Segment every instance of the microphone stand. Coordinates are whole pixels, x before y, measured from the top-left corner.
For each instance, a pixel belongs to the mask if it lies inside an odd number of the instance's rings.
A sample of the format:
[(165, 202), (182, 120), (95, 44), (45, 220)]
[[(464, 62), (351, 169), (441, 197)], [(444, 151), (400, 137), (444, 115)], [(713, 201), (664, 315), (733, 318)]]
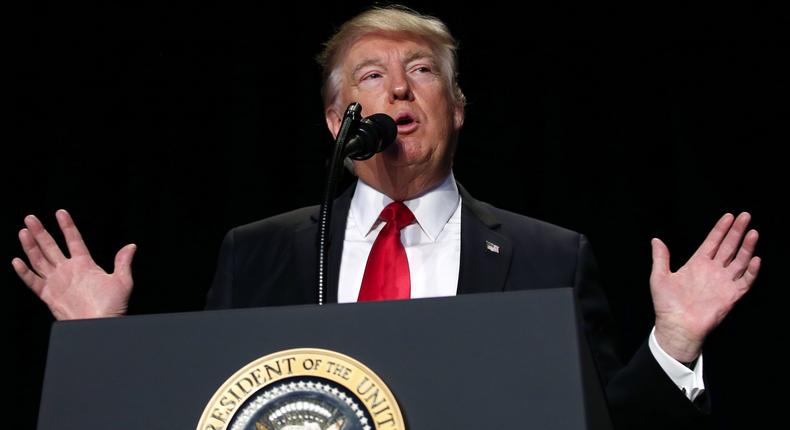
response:
[(317, 297), (318, 305), (323, 305), (325, 301), (327, 284), (327, 269), (328, 251), (330, 244), (329, 233), (332, 207), (339, 175), (342, 171), (342, 164), (346, 147), (349, 137), (349, 130), (355, 129), (361, 119), (362, 106), (355, 102), (349, 105), (344, 115), (341, 126), (336, 138), (333, 153), (329, 166), (328, 175), (320, 208), (319, 216), (318, 251), (318, 286)]

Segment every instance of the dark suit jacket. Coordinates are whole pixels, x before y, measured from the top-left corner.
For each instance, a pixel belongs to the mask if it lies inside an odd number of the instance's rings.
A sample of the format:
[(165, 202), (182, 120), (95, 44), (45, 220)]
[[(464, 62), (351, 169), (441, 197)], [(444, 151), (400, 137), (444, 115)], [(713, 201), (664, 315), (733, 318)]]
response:
[[(705, 415), (686, 398), (658, 365), (645, 342), (626, 365), (621, 364), (612, 342), (612, 323), (606, 300), (598, 282), (596, 263), (588, 241), (583, 235), (534, 219), (498, 209), (475, 199), (459, 186), (462, 198), (461, 235), (461, 260), (457, 294), (574, 286), (585, 325), (585, 329), (608, 399), (613, 419), (619, 428), (699, 428)], [(217, 273), (208, 296), (208, 307), (214, 309), (305, 304), (317, 303), (317, 257), (316, 242), (318, 210), (316, 206), (300, 209), (233, 229), (227, 233), (221, 248)], [(332, 223), (330, 229), (329, 274), (326, 302), (337, 302), (339, 268), (346, 222), (354, 186), (334, 201)], [(489, 252), (486, 242), (499, 245), (499, 253)]]

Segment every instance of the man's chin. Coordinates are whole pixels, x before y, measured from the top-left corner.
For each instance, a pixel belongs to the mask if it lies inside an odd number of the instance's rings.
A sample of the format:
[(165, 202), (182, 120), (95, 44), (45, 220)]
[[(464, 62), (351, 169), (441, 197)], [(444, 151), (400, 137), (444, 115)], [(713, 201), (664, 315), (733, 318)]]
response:
[(386, 172), (390, 176), (400, 170), (406, 172), (418, 169), (423, 170), (430, 169), (431, 158), (430, 154), (421, 151), (419, 147), (403, 147), (398, 141), (385, 150), (377, 154), (369, 160), (361, 161), (356, 162), (357, 171), (362, 164), (365, 168), (372, 172), (381, 171), (382, 173)]
[(429, 160), (424, 155), (412, 154), (407, 154), (403, 152), (399, 152), (395, 154), (390, 154), (385, 151), (379, 155), (383, 164), (390, 168), (402, 168), (406, 169), (423, 165)]
[(382, 162), (389, 166), (398, 167), (404, 167), (422, 164), (426, 162), (429, 158), (421, 146), (417, 143), (412, 143), (404, 141), (399, 138), (396, 142), (376, 156), (380, 157)]

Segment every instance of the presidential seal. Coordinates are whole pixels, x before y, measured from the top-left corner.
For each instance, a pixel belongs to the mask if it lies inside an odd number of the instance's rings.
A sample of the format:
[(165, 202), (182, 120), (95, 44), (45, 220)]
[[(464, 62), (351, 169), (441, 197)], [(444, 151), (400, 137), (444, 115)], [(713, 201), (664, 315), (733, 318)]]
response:
[(213, 396), (205, 408), (196, 430), (405, 430), (403, 417), (393, 395), (380, 378), (364, 365), (350, 357), (333, 351), (307, 348), (282, 351), (265, 356), (245, 366), (228, 379)]

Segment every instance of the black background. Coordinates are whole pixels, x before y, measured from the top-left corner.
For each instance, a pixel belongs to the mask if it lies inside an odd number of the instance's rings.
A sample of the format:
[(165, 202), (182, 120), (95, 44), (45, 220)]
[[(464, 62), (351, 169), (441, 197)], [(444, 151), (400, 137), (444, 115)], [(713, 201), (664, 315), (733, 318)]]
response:
[[(649, 292), (650, 238), (660, 237), (669, 245), (676, 270), (693, 252), (722, 213), (749, 210), (761, 235), (757, 253), (765, 259), (759, 280), (707, 342), (704, 363), (719, 428), (737, 428), (758, 423), (780, 410), (779, 397), (765, 391), (785, 384), (780, 349), (784, 344), (785, 277), (779, 275), (788, 257), (783, 209), (788, 185), (783, 145), (789, 143), (790, 48), (782, 37), (788, 23), (787, 9), (628, 6), (535, 5), (516, 9), (492, 2), (458, 5), (411, 1), (408, 5), (443, 19), (460, 42), (460, 81), (469, 101), (454, 168), (456, 177), (476, 198), (588, 234), (595, 248), (626, 353), (633, 351), (648, 335), (653, 318)], [(346, 2), (341, 5), (159, 2), (153, 5), (81, 2), (65, 6), (37, 5), (10, 12), (12, 42), (6, 58), (12, 70), (13, 124), (3, 146), (2, 165), (7, 202), (2, 213), (2, 278), (11, 296), (12, 384), (23, 429), (35, 425), (51, 317), (43, 304), (16, 278), (9, 261), (22, 253), (16, 236), (25, 215), (35, 213), (55, 232), (54, 210), (65, 207), (72, 213), (98, 263), (111, 271), (114, 253), (127, 242), (140, 246), (134, 262), (133, 313), (179, 312), (202, 308), (222, 236), (231, 227), (319, 201), (330, 138), (324, 124), (319, 90), (320, 72), (313, 59), (336, 26), (363, 9), (367, 2)]]

